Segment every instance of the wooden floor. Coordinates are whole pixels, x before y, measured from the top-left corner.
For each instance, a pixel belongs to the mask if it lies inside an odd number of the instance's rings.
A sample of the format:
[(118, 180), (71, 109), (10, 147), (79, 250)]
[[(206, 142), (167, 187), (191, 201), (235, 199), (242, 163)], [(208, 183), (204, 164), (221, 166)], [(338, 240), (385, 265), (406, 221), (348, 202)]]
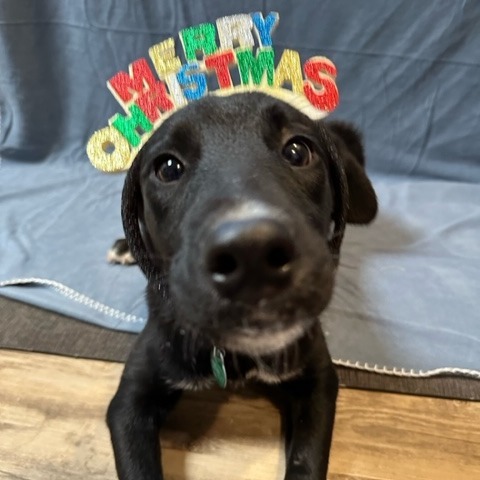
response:
[[(122, 368), (120, 364), (82, 360), (38, 354), (0, 351), (0, 479), (35, 480), (116, 479), (107, 429), (104, 423), (105, 409), (115, 390)], [(329, 478), (333, 480), (480, 480), (480, 404), (342, 389), (339, 398)], [(205, 394), (189, 396), (182, 401), (162, 435), (164, 450), (164, 467), (167, 479), (229, 480), (242, 479), (255, 480), (280, 479), (283, 469), (278, 415), (271, 405), (261, 398), (244, 398), (215, 391)]]

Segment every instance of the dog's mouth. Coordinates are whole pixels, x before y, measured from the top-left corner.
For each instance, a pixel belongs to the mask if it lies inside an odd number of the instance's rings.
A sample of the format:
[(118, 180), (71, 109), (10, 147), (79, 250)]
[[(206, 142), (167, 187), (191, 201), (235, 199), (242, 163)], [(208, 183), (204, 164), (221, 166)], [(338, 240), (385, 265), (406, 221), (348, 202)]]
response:
[(292, 344), (309, 332), (318, 321), (316, 317), (310, 318), (295, 322), (287, 326), (281, 325), (273, 325), (269, 327), (250, 327), (238, 328), (218, 337), (218, 342), (222, 347), (231, 352), (240, 353), (251, 355), (267, 355), (286, 348), (288, 345)]
[(262, 300), (255, 306), (223, 301), (218, 302), (216, 311), (210, 320), (208, 327), (204, 325), (205, 330), (215, 344), (229, 351), (253, 355), (268, 354), (280, 350), (293, 343), (311, 330), (314, 325), (318, 324), (320, 315), (326, 307), (330, 298), (329, 289), (325, 289), (321, 292), (313, 289), (299, 291), (296, 296), (287, 295), (273, 300)]

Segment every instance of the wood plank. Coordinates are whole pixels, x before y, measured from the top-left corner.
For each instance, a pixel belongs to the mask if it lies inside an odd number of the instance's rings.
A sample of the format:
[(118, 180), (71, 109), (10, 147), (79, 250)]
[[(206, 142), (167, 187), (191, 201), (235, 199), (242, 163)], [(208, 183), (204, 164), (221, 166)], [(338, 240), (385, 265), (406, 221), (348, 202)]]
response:
[[(104, 421), (106, 407), (116, 388), (122, 368), (120, 364), (0, 350), (0, 479), (58, 480), (87, 479), (103, 480), (116, 478), (108, 433)], [(480, 477), (480, 403), (456, 401), (342, 389), (339, 398), (330, 469), (330, 480), (469, 480)], [(275, 480), (281, 478), (284, 467), (280, 435), (280, 423), (277, 411), (265, 399), (214, 391), (189, 395), (181, 402), (162, 434), (164, 465), (167, 480), (211, 480), (216, 479)]]

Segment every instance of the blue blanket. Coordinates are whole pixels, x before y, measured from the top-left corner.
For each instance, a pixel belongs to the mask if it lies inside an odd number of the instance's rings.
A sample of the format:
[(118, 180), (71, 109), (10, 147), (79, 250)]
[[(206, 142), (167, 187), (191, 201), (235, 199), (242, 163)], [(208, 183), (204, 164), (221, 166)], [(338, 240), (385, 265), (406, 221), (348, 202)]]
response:
[(380, 215), (371, 227), (348, 227), (334, 298), (322, 321), (336, 363), (401, 375), (428, 375), (444, 371), (480, 376), (480, 91), (477, 84), (480, 78), (480, 4), (476, 2), (374, 0), (364, 5), (347, 1), (301, 2), (294, 12), (288, 2), (216, 0), (208, 3), (165, 0), (158, 2), (114, 2), (44, 0), (33, 7), (28, 0), (8, 0), (0, 5), (0, 104), (1, 112), (0, 227), (0, 294), (54, 310), (109, 328), (138, 332), (145, 323), (146, 311), (143, 292), (146, 281), (136, 267), (111, 266), (104, 259), (113, 240), (122, 236), (119, 201), (124, 175), (105, 175), (91, 168), (84, 149), (88, 137), (120, 109), (105, 87), (105, 80), (140, 56), (146, 56), (149, 47), (187, 26), (241, 11), (280, 11), (280, 24), (274, 35), (275, 46), (299, 49), (304, 59), (321, 52), (337, 64), (342, 104), (332, 117), (352, 120), (364, 131), (370, 172), (380, 200)]

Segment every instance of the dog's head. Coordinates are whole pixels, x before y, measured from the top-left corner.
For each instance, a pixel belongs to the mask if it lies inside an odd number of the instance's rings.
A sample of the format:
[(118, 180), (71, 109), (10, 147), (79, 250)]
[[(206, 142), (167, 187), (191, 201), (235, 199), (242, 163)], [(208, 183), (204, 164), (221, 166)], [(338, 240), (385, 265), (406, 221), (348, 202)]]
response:
[(332, 293), (336, 265), (346, 222), (367, 223), (375, 217), (377, 206), (375, 194), (364, 170), (363, 148), (358, 133), (346, 124), (313, 121), (285, 103), (260, 93), (245, 93), (224, 97), (207, 97), (189, 105), (168, 118), (141, 149), (127, 176), (123, 196), (122, 213), (128, 244), (149, 281), (149, 302), (154, 311), (163, 302), (169, 303), (179, 328), (200, 332), (214, 344), (235, 351), (250, 353), (267, 353), (281, 348), (307, 331), (328, 303)]

